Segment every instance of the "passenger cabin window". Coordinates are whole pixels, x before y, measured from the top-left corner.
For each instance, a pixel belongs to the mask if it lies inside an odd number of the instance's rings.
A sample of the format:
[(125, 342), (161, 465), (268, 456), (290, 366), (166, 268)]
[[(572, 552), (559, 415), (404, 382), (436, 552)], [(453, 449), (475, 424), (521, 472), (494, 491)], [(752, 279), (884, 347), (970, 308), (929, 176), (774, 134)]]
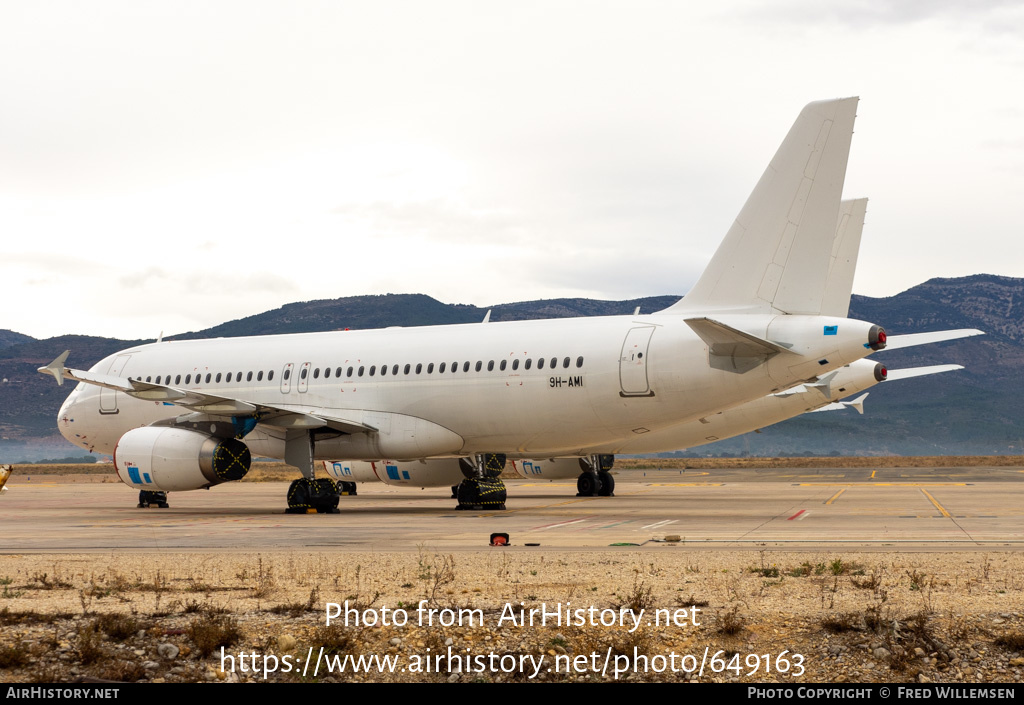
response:
[(187, 374), (185, 380), (186, 385), (191, 384), (191, 375), (189, 374)]
[(411, 365), (407, 363), (404, 367), (404, 374), (408, 375), (409, 374), (411, 369)]
[(417, 375), (422, 373), (422, 365), (423, 364), (419, 363), (416, 366), (415, 371)]
[(320, 375), (320, 368), (315, 368), (314, 370), (313, 377), (314, 379), (318, 379)]
[(519, 359), (517, 358), (513, 360), (512, 365), (512, 369), (515, 370), (513, 371), (518, 370), (519, 364)]
[(222, 378), (222, 373), (220, 373), (218, 372), (215, 379), (216, 383), (220, 383)]
[(308, 372), (308, 368), (304, 367), (303, 367), (300, 372), (300, 379), (305, 380), (307, 376)]
[(538, 361), (538, 369), (543, 369), (545, 365), (545, 359), (543, 358), (539, 358)]
[(291, 371), (290, 368), (286, 368), (283, 374), (283, 377), (285, 381), (289, 380)]
[(387, 375), (388, 370), (388, 366), (384, 365), (381, 368), (380, 373), (381, 371), (381, 376), (383, 376)]
[(210, 383), (211, 379), (211, 373), (207, 373), (205, 378), (205, 382), (208, 384)]
[(557, 366), (557, 358), (552, 357), (550, 361), (549, 366), (551, 369), (555, 369)]
[(480, 372), (482, 368), (482, 361), (477, 361), (475, 367), (475, 371)]
[(365, 367), (366, 366), (360, 366), (358, 369), (358, 376), (361, 377), (364, 375)]
[(257, 381), (262, 381), (263, 377), (264, 374), (262, 370), (258, 371), (256, 377)]
[(399, 365), (395, 364), (392, 368), (392, 375), (397, 375), (399, 372)]
[(268, 381), (272, 381), (274, 377), (274, 372), (275, 371), (272, 370), (268, 371), (267, 376)]
[(526, 370), (532, 369), (531, 368), (532, 362), (532, 358), (527, 358), (524, 366)]
[(176, 385), (180, 384), (181, 380), (181, 378), (180, 374), (178, 375), (176, 375), (174, 384), (175, 383)]
[(563, 361), (563, 368), (569, 368), (570, 364), (570, 359), (569, 357), (565, 357)]
[(152, 381), (151, 376), (147, 376), (146, 381), (148, 383), (150, 383)]
[(247, 374), (246, 379), (247, 382), (251, 382), (253, 377), (253, 372), (248, 370)]
[(507, 364), (507, 360), (504, 360), (504, 359), (500, 361), (499, 368), (501, 371), (505, 371), (506, 369)]
[(335, 372), (335, 376), (339, 378), (342, 377), (342, 367), (338, 366), (340, 367), (337, 367)]
[(427, 367), (427, 373), (429, 374), (433, 373), (434, 367), (434, 363), (429, 363)]
[(376, 366), (371, 366), (369, 370), (369, 374), (370, 376), (374, 376), (376, 371)]
[(468, 372), (470, 367), (470, 363), (471, 362), (467, 361), (463, 363), (463, 372)]
[(583, 365), (584, 358), (581, 356), (577, 358), (576, 365), (577, 368), (581, 368)]
[(445, 372), (446, 368), (446, 362), (441, 362), (438, 369), (439, 374), (443, 374)]

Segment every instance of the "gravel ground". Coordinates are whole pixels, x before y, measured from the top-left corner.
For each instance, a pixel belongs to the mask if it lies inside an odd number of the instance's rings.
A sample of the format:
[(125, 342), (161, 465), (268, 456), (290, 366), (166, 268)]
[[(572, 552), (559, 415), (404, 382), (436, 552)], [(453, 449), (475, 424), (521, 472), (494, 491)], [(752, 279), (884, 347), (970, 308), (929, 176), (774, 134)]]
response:
[[(445, 554), (428, 549), (380, 554), (311, 552), (18, 555), (0, 555), (0, 681), (66, 681), (85, 677), (132, 681), (361, 680), (371, 681), (654, 680), (833, 682), (1017, 682), (1024, 669), (1024, 557), (1017, 553), (801, 553), (692, 550), (680, 544), (602, 552), (533, 552), (517, 547)], [(533, 625), (522, 623), (518, 609), (572, 612), (573, 624), (536, 612)], [(326, 626), (327, 603), (347, 603), (355, 612)], [(375, 661), (358, 669), (347, 657), (393, 658), (392, 666)]]

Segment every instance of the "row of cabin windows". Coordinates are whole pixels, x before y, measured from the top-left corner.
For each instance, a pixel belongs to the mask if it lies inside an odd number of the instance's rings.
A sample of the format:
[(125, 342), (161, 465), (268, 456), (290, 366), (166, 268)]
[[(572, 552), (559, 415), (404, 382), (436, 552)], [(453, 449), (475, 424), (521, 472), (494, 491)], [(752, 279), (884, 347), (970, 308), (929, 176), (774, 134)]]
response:
[[(450, 367), (443, 361), (435, 366), (435, 363), (422, 364), (418, 362), (414, 367), (410, 362), (402, 366), (396, 364), (390, 367), (386, 365), (359, 366), (337, 367), (332, 374), (337, 378), (345, 377), (350, 379), (354, 376), (363, 377), (368, 371), (369, 376), (396, 376), (401, 373), (407, 375), (414, 373), (418, 375), (423, 373), (432, 374), (436, 371), (439, 375), (446, 372), (455, 373), (459, 371), (460, 362), (453, 362)], [(512, 360), (501, 360), (497, 364), (492, 360), (486, 363), (486, 371), (493, 371), (497, 365), (498, 371), (515, 370), (520, 369), (520, 359), (516, 358)], [(537, 370), (543, 369), (547, 366), (554, 371), (558, 366), (558, 357), (548, 360), (544, 358), (537, 359)], [(485, 363), (481, 360), (474, 363), (465, 360), (462, 364), (462, 372), (469, 372), (472, 366), (476, 372), (482, 371)], [(523, 363), (523, 369), (530, 370), (533, 366), (533, 358), (528, 358)], [(572, 363), (571, 357), (565, 357), (562, 361), (562, 367), (568, 369)], [(321, 368), (314, 368), (312, 372), (313, 379), (319, 379), (321, 375)], [(332, 368), (323, 368), (324, 379), (331, 378)], [(307, 367), (300, 370), (300, 379), (306, 379), (309, 371)], [(581, 356), (575, 360), (575, 367), (581, 368), (585, 359)], [(284, 370), (284, 380), (289, 379), (290, 370)]]
[[(243, 372), (231, 373), (205, 373), (205, 383), (219, 383), (243, 382)], [(173, 377), (173, 384), (178, 385), (200, 384), (204, 382), (202, 373), (195, 374), (177, 375)], [(145, 380), (147, 383), (152, 382), (158, 384), (172, 384), (172, 375), (163, 376), (158, 375), (154, 378), (148, 375)], [(256, 372), (249, 371), (245, 375), (245, 381), (251, 383), (254, 379), (258, 382), (263, 381), (265, 372), (261, 370)], [(269, 370), (266, 374), (266, 379), (271, 382), (274, 378), (274, 370)], [(136, 376), (136, 380), (141, 381), (141, 376)]]
[[(243, 372), (225, 373), (205, 373), (205, 383), (224, 383), (242, 382)], [(414, 368), (410, 363), (400, 367), (397, 363), (390, 368), (390, 375), (397, 376), (401, 372), (408, 376), (414, 370), (417, 375), (423, 373), (424, 367), (423, 363), (417, 363)], [(347, 378), (364, 376), (367, 370), (366, 366), (344, 368), (340, 366), (334, 370), (334, 377), (341, 378), (344, 371)], [(190, 374), (174, 376), (173, 385), (204, 383), (202, 372), (196, 374)], [(553, 370), (558, 368), (558, 358), (552, 357), (549, 362), (546, 358), (538, 358), (536, 366), (539, 371), (547, 367)], [(510, 367), (514, 372), (520, 368), (520, 359), (514, 358), (509, 365), (509, 360), (502, 360), (497, 363), (498, 370), (504, 371)], [(172, 375), (157, 375), (154, 380), (152, 376), (146, 376), (146, 383), (172, 384)], [(369, 366), (369, 376), (385, 376), (389, 374), (388, 365), (376, 366)], [(449, 368), (443, 361), (435, 368), (439, 374), (445, 373), (446, 369), (453, 373), (459, 372), (459, 362), (453, 362)], [(264, 378), (264, 371), (250, 372), (245, 373), (245, 382), (261, 382)], [(527, 358), (523, 363), (523, 369), (530, 370), (533, 365), (533, 358)], [(562, 367), (567, 370), (571, 364), (571, 357), (565, 357), (562, 361)], [(435, 364), (429, 362), (426, 366), (426, 374), (434, 374)], [(326, 380), (332, 376), (332, 368), (323, 368), (323, 376)], [(486, 371), (494, 371), (496, 362), (491, 360), (486, 363)], [(473, 367), (476, 372), (482, 371), (484, 365), (483, 361), (477, 361)], [(469, 372), (472, 363), (468, 361), (462, 363), (462, 372)], [(306, 379), (309, 371), (307, 367), (302, 367), (300, 374), (301, 379)], [(313, 379), (319, 379), (321, 375), (321, 367), (313, 370)], [(575, 362), (576, 368), (582, 368), (584, 359), (581, 355)], [(284, 380), (289, 380), (292, 371), (288, 367), (283, 374)], [(274, 370), (266, 372), (266, 379), (271, 382), (274, 378)], [(141, 376), (134, 379), (141, 381)]]

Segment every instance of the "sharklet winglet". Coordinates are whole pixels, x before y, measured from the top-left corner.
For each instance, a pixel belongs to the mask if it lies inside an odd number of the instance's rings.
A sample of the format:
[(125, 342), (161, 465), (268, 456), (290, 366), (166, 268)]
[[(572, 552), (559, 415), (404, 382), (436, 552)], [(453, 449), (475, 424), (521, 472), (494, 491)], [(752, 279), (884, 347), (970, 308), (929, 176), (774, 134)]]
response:
[(37, 371), (44, 374), (50, 374), (56, 379), (58, 386), (62, 386), (64, 377), (65, 368), (64, 364), (71, 350), (65, 350), (63, 353), (46, 366), (38, 368)]

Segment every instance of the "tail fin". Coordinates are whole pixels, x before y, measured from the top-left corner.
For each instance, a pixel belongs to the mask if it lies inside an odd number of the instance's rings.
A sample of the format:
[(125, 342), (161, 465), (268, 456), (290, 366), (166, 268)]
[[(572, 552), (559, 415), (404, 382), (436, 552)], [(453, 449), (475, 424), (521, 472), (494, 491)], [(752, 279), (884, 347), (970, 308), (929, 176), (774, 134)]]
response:
[(849, 98), (810, 103), (801, 112), (693, 290), (664, 313), (691, 313), (696, 311), (737, 312), (775, 312), (817, 315), (821, 313), (858, 98)]
[(861, 237), (866, 216), (867, 198), (842, 201), (831, 254), (828, 278), (825, 287), (820, 314), (845, 318), (848, 314)]

